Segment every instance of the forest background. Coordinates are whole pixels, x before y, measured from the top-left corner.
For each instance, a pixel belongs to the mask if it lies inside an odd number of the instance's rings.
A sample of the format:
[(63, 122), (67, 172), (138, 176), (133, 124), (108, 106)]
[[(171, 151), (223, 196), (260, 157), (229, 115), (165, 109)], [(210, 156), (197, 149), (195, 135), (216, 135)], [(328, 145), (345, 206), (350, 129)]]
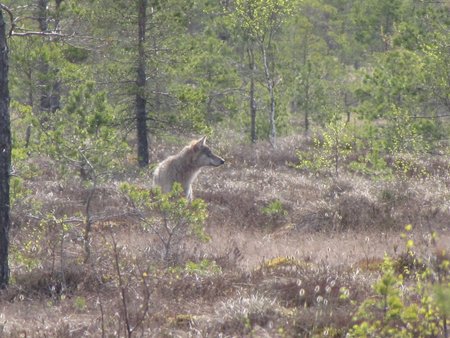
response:
[[(341, 0), (127, 1), (17, 0), (2, 2), (9, 50), (9, 87), (12, 140), (11, 191), (11, 285), (3, 297), (2, 313), (9, 306), (34, 306), (37, 299), (53, 309), (64, 302), (77, 319), (40, 327), (41, 334), (116, 333), (130, 336), (138, 332), (190, 332), (258, 335), (258, 329), (277, 335), (354, 334), (395, 330), (447, 337), (449, 286), (448, 246), (437, 239), (448, 236), (449, 197), (450, 69), (450, 3), (446, 1), (388, 0)], [(199, 183), (199, 201), (191, 207), (176, 196), (148, 195), (153, 165), (199, 135), (208, 135), (214, 148), (228, 160), (233, 170), (207, 171), (205, 181)], [(326, 259), (316, 247), (313, 254), (297, 251), (305, 235), (313, 242), (323, 241), (323, 232), (369, 238), (374, 228), (378, 236), (396, 237), (403, 234), (406, 250), (398, 255), (398, 243), (388, 241), (390, 248), (372, 248), (368, 240), (355, 262), (319, 270)], [(192, 312), (187, 304), (179, 314), (170, 302), (164, 305), (164, 314), (157, 314), (155, 300), (179, 292), (178, 298), (190, 299), (193, 273), (204, 290), (196, 296), (211, 304), (211, 297), (222, 299), (214, 318), (204, 318), (199, 308)], [(302, 296), (298, 275), (310, 282), (311, 292), (328, 286), (330, 269), (343, 276), (327, 308), (320, 299)], [(249, 245), (280, 233), (296, 239), (285, 252), (275, 248), (264, 255), (245, 251)], [(162, 258), (145, 249), (123, 253), (133, 243), (124, 227), (161, 244)], [(208, 238), (231, 235), (215, 231), (218, 224), (241, 235), (216, 246), (223, 250), (192, 249)], [(387, 303), (389, 298), (412, 318), (393, 312), (394, 304), (372, 312), (365, 301), (374, 293)], [(397, 274), (408, 275), (415, 297), (401, 294)], [(23, 323), (9, 316), (1, 326), (5, 333), (16, 334)], [(356, 269), (364, 270), (364, 281), (350, 281)], [(428, 327), (420, 327), (425, 318), (411, 314), (425, 308)], [(175, 291), (164, 290), (178, 283), (181, 274), (187, 282)], [(378, 277), (393, 289), (380, 290), (375, 284)], [(270, 270), (268, 275), (283, 275), (284, 281), (267, 279), (264, 269)], [(423, 248), (413, 250), (416, 235), (423, 239)], [(109, 255), (111, 265), (91, 267)], [(176, 224), (169, 230), (159, 227), (169, 219)], [(382, 255), (394, 247), (393, 263)], [(187, 224), (194, 227), (192, 233), (178, 231)], [(350, 300), (346, 293), (351, 288), (358, 290)], [(106, 289), (118, 291), (115, 297), (108, 297)], [(219, 279), (229, 281), (219, 286), (211, 286)], [(161, 216), (150, 222), (152, 212)]]

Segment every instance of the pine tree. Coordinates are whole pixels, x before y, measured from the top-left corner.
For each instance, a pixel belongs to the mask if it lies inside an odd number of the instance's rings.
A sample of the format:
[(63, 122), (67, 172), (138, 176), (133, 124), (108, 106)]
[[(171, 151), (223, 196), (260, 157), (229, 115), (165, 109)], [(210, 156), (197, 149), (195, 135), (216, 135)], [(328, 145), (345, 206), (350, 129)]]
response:
[(8, 53), (9, 53), (6, 34), (6, 24), (3, 15), (4, 6), (0, 4), (0, 96), (0, 289), (8, 286), (9, 278), (8, 252), (9, 246), (10, 206), (10, 189), (11, 151), (11, 134), (10, 125), (9, 102), (8, 73)]

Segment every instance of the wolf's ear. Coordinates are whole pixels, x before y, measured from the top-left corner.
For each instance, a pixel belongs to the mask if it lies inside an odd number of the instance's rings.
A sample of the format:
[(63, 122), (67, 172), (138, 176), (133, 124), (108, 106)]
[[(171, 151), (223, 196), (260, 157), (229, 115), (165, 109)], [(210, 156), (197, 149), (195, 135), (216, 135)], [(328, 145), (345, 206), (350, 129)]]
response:
[(206, 144), (206, 136), (203, 136), (196, 144), (196, 146), (201, 147), (201, 146), (205, 146)]
[(201, 147), (205, 146), (206, 142), (206, 136), (203, 136), (202, 138), (194, 143), (194, 149), (197, 150), (201, 149)]

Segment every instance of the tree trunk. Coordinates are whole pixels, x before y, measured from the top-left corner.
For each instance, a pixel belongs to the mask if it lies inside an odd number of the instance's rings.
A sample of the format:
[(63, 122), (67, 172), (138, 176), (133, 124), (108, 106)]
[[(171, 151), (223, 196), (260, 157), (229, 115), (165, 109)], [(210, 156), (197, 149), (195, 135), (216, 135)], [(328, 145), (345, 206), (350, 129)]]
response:
[(304, 93), (304, 119), (305, 135), (308, 135), (310, 127), (310, 87), (309, 82), (310, 76), (311, 76), (309, 71), (305, 80)]
[[(40, 123), (44, 124), (49, 120), (48, 112), (55, 112), (60, 106), (60, 97), (61, 87), (60, 82), (56, 77), (58, 70), (56, 69), (51, 69), (48, 61), (42, 58), (38, 62), (39, 79), (38, 83), (40, 99), (39, 104), (39, 113), (41, 113)], [(37, 19), (39, 26), (39, 30), (44, 33), (49, 30), (48, 25), (49, 18), (48, 17), (48, 0), (37, 0)], [(56, 11), (59, 12), (59, 3), (57, 0), (56, 4), (57, 6)], [(58, 16), (55, 20), (55, 25), (58, 25), (59, 19)]]
[(148, 134), (147, 122), (146, 103), (145, 93), (146, 83), (145, 51), (144, 46), (145, 41), (146, 23), (147, 18), (146, 14), (147, 6), (147, 0), (139, 0), (138, 5), (138, 50), (137, 73), (137, 77), (136, 84), (137, 88), (135, 105), (137, 129), (138, 163), (140, 167), (146, 167), (149, 163)]
[(262, 50), (264, 69), (266, 80), (266, 85), (269, 92), (270, 103), (269, 110), (269, 141), (272, 147), (276, 149), (276, 125), (275, 121), (276, 117), (276, 104), (274, 88), (274, 80), (271, 73), (269, 69), (269, 61), (267, 56), (267, 52), (264, 46), (262, 46)]
[(0, 289), (8, 286), (9, 278), (8, 254), (9, 244), (10, 208), (9, 202), (10, 200), (9, 189), (11, 158), (11, 135), (10, 126), (9, 103), (8, 74), (8, 48), (6, 38), (5, 23), (2, 10), (0, 7)]
[(350, 104), (348, 96), (348, 92), (346, 91), (344, 94), (344, 106), (347, 118), (346, 119), (346, 123), (349, 123), (351, 119), (351, 115)]
[[(49, 72), (49, 66), (47, 61), (43, 59), (39, 59), (38, 64), (39, 77), (38, 84), (40, 98), (39, 105), (39, 114), (45, 113), (50, 111), (50, 98), (48, 81), (47, 77)], [(37, 20), (39, 25), (39, 29), (41, 32), (45, 32), (48, 30), (47, 15), (47, 10), (48, 0), (37, 0)], [(44, 116), (40, 118), (41, 123), (46, 122), (48, 117), (44, 115)]]
[(274, 88), (273, 83), (270, 83), (269, 86), (270, 102), (269, 123), (269, 129), (270, 127), (269, 135), (269, 139), (270, 143), (273, 148), (276, 148), (276, 135), (277, 137), (276, 130), (276, 106)]
[(311, 100), (310, 93), (310, 81), (312, 69), (311, 63), (308, 61), (309, 57), (309, 29), (305, 35), (305, 42), (303, 48), (303, 67), (306, 68), (306, 73), (305, 77), (303, 81), (304, 85), (304, 101), (303, 105), (304, 111), (304, 121), (305, 135), (308, 135), (310, 127), (310, 98)]
[(254, 77), (255, 69), (255, 62), (254, 55), (252, 47), (248, 47), (247, 51), (249, 60), (250, 78), (250, 82), (249, 103), (250, 107), (251, 127), (251, 142), (256, 144), (256, 113), (257, 111), (255, 97), (255, 81)]

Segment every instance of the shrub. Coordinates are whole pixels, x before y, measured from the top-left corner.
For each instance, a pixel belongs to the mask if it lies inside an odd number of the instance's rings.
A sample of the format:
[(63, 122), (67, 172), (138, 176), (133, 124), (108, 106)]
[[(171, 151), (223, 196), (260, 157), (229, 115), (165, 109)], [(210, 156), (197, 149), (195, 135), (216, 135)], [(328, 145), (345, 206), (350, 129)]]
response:
[(309, 170), (317, 173), (326, 172), (330, 172), (337, 176), (338, 176), (343, 163), (352, 151), (352, 144), (354, 143), (354, 139), (347, 125), (344, 121), (340, 120), (338, 116), (334, 115), (328, 124), (322, 132), (320, 136), (316, 135), (313, 140), (313, 149), (309, 149), (308, 151), (297, 150), (296, 154), (298, 158), (298, 163), (294, 167), (298, 169)]
[(121, 185), (121, 190), (129, 196), (135, 210), (141, 219), (144, 229), (152, 231), (158, 239), (162, 247), (162, 258), (167, 263), (174, 263), (179, 253), (179, 250), (183, 241), (192, 236), (201, 241), (208, 241), (209, 238), (204, 229), (204, 224), (207, 217), (206, 205), (204, 201), (200, 199), (196, 199), (190, 203), (184, 196), (181, 184), (175, 183), (172, 191), (166, 194), (162, 193), (160, 189), (156, 188), (151, 191), (126, 183)]
[(219, 274), (221, 273), (221, 269), (217, 264), (216, 262), (205, 258), (201, 260), (201, 261), (197, 263), (192, 261), (188, 261), (185, 266), (185, 270), (187, 273), (194, 274), (202, 276), (205, 276)]
[[(447, 258), (443, 259), (437, 264), (429, 264), (423, 269), (412, 271), (406, 267), (404, 274), (410, 276), (409, 283), (406, 283), (403, 274), (396, 273), (394, 268), (395, 264), (392, 258), (386, 256), (382, 268), (382, 274), (379, 280), (373, 284), (374, 296), (366, 299), (361, 305), (354, 318), (357, 323), (349, 331), (348, 337), (374, 336), (387, 337), (432, 337), (443, 336), (448, 337), (448, 309), (450, 274), (450, 262)], [(406, 251), (416, 265), (420, 266), (425, 262), (420, 258), (415, 256), (413, 250), (414, 242), (405, 235), (406, 241)], [(405, 229), (409, 232), (412, 228), (409, 224)]]
[(262, 213), (267, 216), (269, 217), (270, 224), (276, 225), (281, 223), (285, 221), (288, 214), (288, 212), (283, 205), (283, 204), (279, 199), (275, 199), (267, 204), (263, 209), (262, 207)]

